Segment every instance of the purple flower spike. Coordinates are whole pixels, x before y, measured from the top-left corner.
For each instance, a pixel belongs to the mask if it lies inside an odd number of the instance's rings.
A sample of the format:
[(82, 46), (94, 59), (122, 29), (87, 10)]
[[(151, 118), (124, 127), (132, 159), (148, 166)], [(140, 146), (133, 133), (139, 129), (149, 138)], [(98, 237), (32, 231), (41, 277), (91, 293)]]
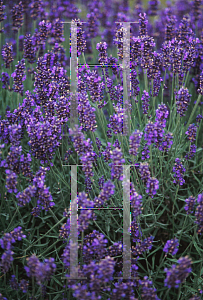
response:
[(187, 131), (185, 133), (192, 144), (192, 142), (195, 142), (196, 138), (197, 128), (198, 127), (194, 125), (196, 124), (190, 124)]
[(173, 168), (173, 172), (175, 173), (174, 176), (175, 179), (174, 179), (173, 183), (182, 185), (186, 182), (185, 181), (183, 178), (183, 174), (186, 170), (183, 166), (180, 159), (178, 158), (176, 158), (174, 167)]
[(141, 293), (142, 299), (151, 300), (161, 300), (157, 297), (156, 293), (156, 289), (152, 287), (153, 283), (153, 282), (149, 280), (147, 276), (145, 276), (143, 280), (139, 280), (139, 284), (141, 285), (142, 295)]
[(147, 115), (149, 107), (149, 102), (150, 98), (149, 93), (144, 90), (143, 93), (141, 100), (142, 102), (143, 114)]
[(13, 260), (13, 256), (14, 252), (10, 250), (6, 250), (3, 254), (1, 258), (1, 260), (0, 264), (2, 272), (4, 273), (8, 272), (8, 271), (10, 268), (11, 264)]
[(98, 42), (96, 48), (99, 52), (99, 58), (98, 60), (100, 64), (107, 64), (108, 60), (107, 55), (107, 43), (105, 42), (100, 42), (99, 44)]
[(191, 196), (189, 198), (185, 200), (186, 204), (184, 208), (186, 210), (187, 214), (191, 214), (193, 213), (196, 200), (195, 197)]
[(12, 63), (13, 59), (13, 48), (11, 44), (10, 46), (7, 42), (6, 45), (5, 44), (2, 48), (2, 56), (5, 63), (5, 67), (8, 68), (10, 68), (10, 64)]
[(7, 175), (6, 178), (6, 186), (5, 186), (7, 189), (9, 193), (17, 193), (17, 175), (13, 172), (11, 170), (7, 170), (5, 171)]
[[(115, 148), (112, 152), (111, 150), (111, 155), (112, 163), (109, 164), (109, 165), (111, 168), (111, 177), (112, 181), (114, 179), (123, 180), (123, 176), (122, 175), (123, 169), (122, 165), (125, 163), (125, 159), (123, 157), (122, 159), (123, 155), (120, 148)], [(119, 166), (120, 165), (122, 166)]]
[(138, 149), (140, 146), (140, 144), (143, 133), (138, 130), (136, 130), (129, 138), (130, 141), (129, 146), (129, 154), (136, 156), (138, 153)]
[(183, 87), (177, 92), (176, 93), (176, 102), (177, 112), (181, 117), (184, 116), (185, 116), (185, 112), (187, 111), (188, 106), (191, 101), (191, 95), (189, 93), (188, 89)]
[(166, 273), (165, 285), (166, 286), (169, 288), (173, 287), (178, 288), (180, 284), (184, 282), (184, 281), (192, 270), (191, 265), (192, 262), (191, 259), (187, 256), (183, 257), (181, 257), (178, 261), (179, 265), (178, 266), (174, 265), (172, 265), (171, 269), (169, 269), (165, 268), (164, 270)]
[(149, 197), (153, 198), (156, 193), (156, 192), (159, 188), (159, 182), (156, 178), (152, 177), (150, 177), (147, 182), (146, 184), (147, 190), (146, 188), (146, 192), (149, 196)]

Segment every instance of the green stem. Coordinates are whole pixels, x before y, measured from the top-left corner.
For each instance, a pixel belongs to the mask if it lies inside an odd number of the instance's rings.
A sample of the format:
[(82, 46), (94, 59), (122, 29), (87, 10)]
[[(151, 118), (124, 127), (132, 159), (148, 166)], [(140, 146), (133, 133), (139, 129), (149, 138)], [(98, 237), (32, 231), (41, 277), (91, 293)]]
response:
[(148, 84), (147, 73), (147, 69), (144, 69), (144, 83), (146, 92), (148, 92)]
[(185, 128), (185, 130), (187, 130), (190, 123), (194, 114), (199, 103), (201, 99), (201, 95), (202, 97), (201, 93), (198, 97), (198, 98), (194, 107), (190, 116), (187, 124)]

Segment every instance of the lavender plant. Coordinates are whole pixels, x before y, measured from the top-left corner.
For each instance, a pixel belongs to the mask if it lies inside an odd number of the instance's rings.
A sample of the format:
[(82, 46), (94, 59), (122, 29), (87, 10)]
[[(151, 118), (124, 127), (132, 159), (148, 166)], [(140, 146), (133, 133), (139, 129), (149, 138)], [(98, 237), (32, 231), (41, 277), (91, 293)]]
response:
[[(76, 1), (48, 1), (37, 0), (29, 2), (0, 1), (0, 63), (2, 68), (0, 77), (0, 299), (73, 299), (112, 300), (120, 299), (141, 300), (201, 300), (203, 292), (203, 261), (202, 257), (203, 209), (203, 66), (202, 1), (178, 1), (172, 2), (149, 1), (146, 8), (141, 1)], [(75, 20), (77, 41), (77, 77), (70, 73), (70, 67), (74, 58), (74, 42), (71, 30), (71, 20)], [(72, 124), (73, 95), (74, 79), (77, 85), (76, 95), (77, 124)], [(130, 22), (130, 33), (126, 34), (125, 22)], [(73, 277), (72, 272), (77, 270), (79, 276)], [(126, 243), (126, 236), (130, 242), (130, 249)], [(126, 276), (126, 265), (131, 276)], [(76, 261), (78, 268), (73, 268)]]

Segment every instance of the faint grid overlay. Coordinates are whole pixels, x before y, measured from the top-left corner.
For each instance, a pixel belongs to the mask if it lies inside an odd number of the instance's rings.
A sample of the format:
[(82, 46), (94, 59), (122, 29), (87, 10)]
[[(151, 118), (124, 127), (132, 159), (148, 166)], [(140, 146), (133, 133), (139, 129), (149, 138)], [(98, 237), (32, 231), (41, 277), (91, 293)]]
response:
[[(123, 243), (123, 277), (113, 277), (116, 279), (122, 278), (123, 279), (127, 279), (131, 278), (131, 253), (130, 230), (131, 226), (130, 209), (130, 167), (135, 165), (122, 165), (123, 169)], [(73, 201), (77, 198), (77, 167), (82, 165), (62, 165), (63, 167), (67, 166), (71, 167), (71, 193), (70, 216), (70, 276), (61, 278), (68, 279), (88, 279), (85, 277), (78, 277), (78, 239), (77, 230), (78, 208), (77, 201)], [(115, 22), (118, 23), (123, 23), (123, 61), (122, 65), (123, 73), (123, 81), (124, 85), (123, 90), (123, 135), (130, 135), (130, 122), (131, 118), (130, 113), (131, 80), (130, 73), (130, 23), (139, 23), (137, 22)], [(74, 131), (73, 135), (77, 137), (78, 131), (78, 123), (77, 96), (78, 74), (77, 40), (77, 20), (73, 20), (70, 22), (62, 22), (65, 23), (71, 23), (71, 29), (70, 74), (70, 94), (71, 98), (70, 113), (70, 128)], [(98, 208), (101, 209), (122, 209), (114, 207), (112, 208)], [(108, 67), (108, 65), (98, 65), (101, 67)], [(80, 208), (83, 209), (98, 209), (96, 208)], [(85, 21), (80, 23), (86, 23)]]

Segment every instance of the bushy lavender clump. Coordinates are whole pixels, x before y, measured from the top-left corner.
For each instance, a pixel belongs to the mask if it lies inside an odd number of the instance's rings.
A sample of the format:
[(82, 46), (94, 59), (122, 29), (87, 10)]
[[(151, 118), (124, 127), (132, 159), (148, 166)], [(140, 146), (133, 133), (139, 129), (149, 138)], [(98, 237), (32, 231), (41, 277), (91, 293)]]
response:
[(40, 285), (46, 280), (50, 280), (50, 279), (55, 272), (56, 270), (56, 265), (54, 262), (54, 258), (45, 259), (43, 263), (39, 261), (38, 257), (34, 254), (31, 257), (27, 258), (27, 266), (24, 267), (28, 277), (35, 277), (36, 280), (39, 285)]
[[(98, 262), (100, 259), (104, 258), (107, 251), (106, 248), (108, 241), (103, 234), (95, 230), (93, 230), (93, 232), (85, 236), (84, 240), (83, 241), (83, 247), (82, 251), (83, 255), (83, 261), (85, 264), (89, 264), (91, 261), (93, 257), (94, 259), (94, 260)], [(79, 247), (79, 251), (80, 249), (82, 247)]]
[(69, 288), (73, 288), (73, 296), (79, 299), (85, 299), (85, 300), (93, 298), (98, 298), (101, 293), (101, 291), (110, 291), (110, 287), (109, 284), (113, 279), (114, 267), (115, 263), (113, 258), (112, 258), (108, 256), (101, 260), (98, 264), (91, 260), (90, 264), (84, 264), (82, 270), (79, 271), (79, 276), (87, 277), (88, 281), (88, 283), (69, 284)]
[(13, 89), (15, 92), (20, 93), (21, 96), (23, 96), (24, 89), (23, 82), (26, 78), (25, 69), (25, 61), (23, 58), (16, 66), (16, 70), (11, 74), (11, 78), (12, 77), (14, 82)]
[(166, 286), (169, 288), (173, 287), (178, 288), (180, 284), (184, 282), (184, 281), (192, 270), (191, 265), (192, 262), (189, 256), (182, 257), (178, 260), (179, 266), (173, 265), (172, 266), (170, 269), (166, 268), (163, 270), (165, 271), (167, 275), (164, 282), (165, 282), (165, 286)]
[(10, 66), (13, 61), (13, 48), (11, 44), (10, 46), (7, 42), (2, 48), (2, 56), (5, 63), (5, 68), (10, 68)]
[(27, 130), (30, 141), (27, 143), (29, 144), (31, 148), (30, 152), (37, 158), (40, 159), (41, 163), (48, 163), (48, 158), (51, 162), (55, 150), (60, 144), (59, 140), (62, 138), (61, 135), (61, 121), (57, 118), (54, 115), (49, 121), (47, 120), (43, 120), (43, 122), (37, 122), (37, 120), (33, 117), (30, 118), (30, 121), (28, 125), (27, 123)]
[(186, 170), (183, 166), (180, 159), (178, 158), (175, 159), (175, 164), (173, 168), (173, 172), (175, 173), (174, 176), (175, 180), (174, 178), (173, 183), (177, 184), (182, 185), (186, 182), (185, 181), (183, 178), (183, 175)]
[(0, 244), (2, 249), (9, 250), (13, 249), (12, 248), (12, 244), (16, 242), (17, 240), (19, 241), (23, 239), (21, 238), (26, 238), (26, 235), (23, 234), (22, 227), (18, 226), (19, 227), (14, 228), (14, 230), (9, 233), (5, 233), (2, 239), (0, 239)]
[(193, 213), (196, 201), (195, 197), (191, 196), (185, 200), (186, 204), (184, 208), (186, 210), (187, 214), (191, 214)]
[(138, 153), (138, 149), (140, 146), (140, 144), (143, 133), (138, 130), (136, 130), (129, 138), (129, 154), (136, 156)]
[(170, 253), (171, 255), (175, 255), (178, 251), (178, 249), (179, 243), (177, 238), (169, 240), (168, 240), (165, 245), (163, 249), (164, 252), (166, 253)]

